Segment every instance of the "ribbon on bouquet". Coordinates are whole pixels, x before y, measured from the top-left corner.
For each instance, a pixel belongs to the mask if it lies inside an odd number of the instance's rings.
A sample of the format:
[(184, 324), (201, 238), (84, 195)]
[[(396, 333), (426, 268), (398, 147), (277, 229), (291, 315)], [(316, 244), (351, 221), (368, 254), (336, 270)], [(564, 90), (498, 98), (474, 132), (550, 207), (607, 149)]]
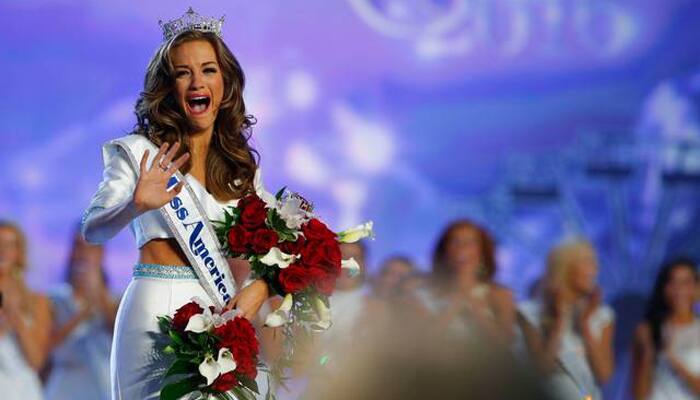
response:
[[(235, 289), (227, 261), (223, 255), (215, 232), (198, 198), (181, 172), (176, 171), (167, 184), (169, 190), (182, 181), (184, 186), (182, 191), (168, 203), (159, 210), (188, 260), (194, 269), (200, 283), (216, 306), (224, 307), (235, 294)], [(158, 152), (158, 148), (144, 136), (132, 134), (112, 141), (107, 144), (118, 146), (126, 152), (133, 167), (138, 174), (140, 162), (146, 149), (150, 151), (148, 165), (152, 164), (155, 156)]]

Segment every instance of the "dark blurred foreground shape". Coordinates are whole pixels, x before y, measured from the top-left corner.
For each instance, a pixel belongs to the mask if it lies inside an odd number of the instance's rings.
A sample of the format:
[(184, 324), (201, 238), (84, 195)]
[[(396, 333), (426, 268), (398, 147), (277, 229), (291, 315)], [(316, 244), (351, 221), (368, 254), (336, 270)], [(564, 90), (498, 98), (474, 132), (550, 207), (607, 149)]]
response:
[(554, 399), (540, 383), (544, 381), (534, 373), (535, 369), (516, 359), (506, 348), (487, 338), (472, 335), (468, 338), (453, 338), (424, 324), (395, 324), (385, 323), (384, 327), (376, 329), (372, 334), (364, 335), (345, 349), (335, 349), (340, 354), (332, 365), (319, 366), (311, 381), (309, 390), (304, 399), (313, 400), (438, 400), (464, 399), (475, 400), (496, 400), (500, 399), (537, 400)]

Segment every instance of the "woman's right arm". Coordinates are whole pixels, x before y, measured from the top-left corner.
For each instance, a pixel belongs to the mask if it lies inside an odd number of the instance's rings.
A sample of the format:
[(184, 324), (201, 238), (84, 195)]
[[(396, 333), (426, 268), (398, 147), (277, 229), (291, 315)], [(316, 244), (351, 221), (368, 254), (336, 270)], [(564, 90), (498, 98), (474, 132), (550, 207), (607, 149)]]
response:
[(136, 172), (131, 165), (124, 150), (115, 145), (107, 145), (104, 151), (105, 165), (103, 173), (103, 178), (88, 208), (84, 213), (81, 227), (83, 235), (88, 242), (96, 244), (103, 243), (113, 237), (134, 219), (139, 213), (133, 201), (133, 195), (138, 177)]
[(73, 316), (70, 320), (63, 325), (59, 326), (55, 326), (52, 330), (51, 338), (49, 342), (49, 352), (53, 351), (57, 347), (64, 343), (73, 331), (84, 321), (91, 315), (89, 307), (83, 307), (80, 311)]
[(547, 328), (543, 329), (533, 325), (528, 320), (522, 312), (517, 312), (517, 321), (524, 336), (526, 344), (535, 361), (539, 366), (542, 372), (549, 373), (555, 370), (559, 348), (563, 334), (563, 323), (560, 317), (551, 322)]
[(171, 161), (179, 148), (179, 143), (174, 144), (168, 152), (169, 145), (165, 142), (160, 148), (154, 159), (159, 161), (148, 166), (149, 150), (145, 151), (141, 160), (138, 174), (130, 163), (126, 154), (119, 146), (109, 145), (105, 151), (105, 169), (103, 173), (103, 179), (99, 187), (83, 217), (82, 226), (82, 232), (86, 240), (91, 243), (102, 243), (113, 237), (135, 218), (144, 212), (159, 208), (168, 202), (180, 192), (183, 186), (182, 181), (170, 191), (167, 187), (168, 179), (189, 159), (189, 153), (184, 154), (175, 161)]
[(636, 328), (634, 339), (632, 358), (632, 387), (633, 397), (638, 400), (642, 400), (647, 398), (651, 391), (652, 374), (655, 355), (654, 346), (651, 335), (651, 330), (648, 323), (644, 323)]

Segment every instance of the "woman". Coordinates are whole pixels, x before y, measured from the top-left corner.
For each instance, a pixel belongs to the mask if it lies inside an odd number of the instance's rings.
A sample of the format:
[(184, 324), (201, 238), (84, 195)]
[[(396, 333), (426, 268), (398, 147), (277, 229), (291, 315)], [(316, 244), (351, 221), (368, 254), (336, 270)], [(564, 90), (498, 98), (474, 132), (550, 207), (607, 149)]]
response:
[(633, 352), (633, 394), (636, 399), (667, 400), (697, 399), (700, 395), (700, 320), (692, 308), (697, 299), (698, 273), (695, 265), (691, 260), (678, 259), (664, 266), (658, 276), (647, 309), (645, 321), (636, 328)]
[(5, 400), (31, 400), (42, 399), (41, 386), (38, 376), (38, 372), (44, 364), (46, 357), (50, 323), (50, 306), (47, 298), (30, 290), (25, 284), (24, 276), (27, 266), (26, 238), (17, 226), (7, 221), (0, 221), (0, 291), (1, 295), (0, 312), (0, 392)]
[(515, 321), (515, 309), (511, 292), (492, 281), (496, 271), (495, 252), (495, 244), (486, 229), (468, 220), (458, 220), (448, 225), (439, 238), (433, 254), (433, 281), (432, 290), (418, 292), (424, 304), (433, 315), (439, 327), (464, 332), (476, 329), (484, 331), (488, 335), (503, 339), (504, 343), (509, 344), (512, 338)]
[[(209, 220), (223, 220), (223, 208), (237, 204), (238, 199), (261, 187), (254, 151), (247, 142), (253, 119), (247, 115), (243, 98), (244, 76), (239, 64), (220, 36), (221, 20), (201, 17), (190, 9), (184, 17), (164, 24), (164, 40), (148, 66), (144, 89), (136, 104), (137, 125), (133, 135), (109, 143), (104, 147), (105, 167), (102, 183), (84, 217), (83, 232), (89, 242), (99, 243), (111, 238), (129, 223), (139, 246), (139, 261), (119, 307), (111, 353), (112, 399), (149, 399), (158, 397), (165, 365), (161, 354), (156, 316), (173, 314), (175, 310), (196, 296), (210, 303), (228, 301), (228, 306), (237, 308), (244, 317), (253, 318), (264, 301), (268, 299), (269, 288), (263, 280), (253, 281), (232, 296), (226, 284), (230, 284), (228, 267), (217, 265), (215, 272), (219, 280), (219, 293), (203, 273), (193, 255), (205, 257), (208, 264), (218, 253), (218, 248), (187, 248), (170, 217), (168, 207), (180, 206), (189, 195), (197, 208), (178, 208), (178, 217), (187, 217), (191, 212), (204, 214), (192, 228), (193, 244), (201, 244), (202, 234), (206, 234)], [(137, 156), (130, 148), (147, 149)], [(160, 146), (158, 150), (149, 151), (150, 143)], [(179, 184), (170, 185), (179, 176)]]
[(410, 258), (403, 256), (393, 256), (388, 258), (382, 263), (379, 273), (374, 282), (372, 293), (372, 298), (381, 301), (391, 303), (403, 297), (405, 281), (412, 277), (415, 273), (416, 268), (413, 262)]
[(612, 310), (601, 303), (601, 292), (596, 283), (598, 268), (596, 255), (591, 245), (584, 241), (572, 241), (554, 248), (548, 256), (547, 269), (543, 282), (543, 298), (521, 304), (519, 308), (519, 322), (529, 350), (551, 379), (552, 386), (562, 399), (601, 399), (600, 385), (608, 381), (613, 372), (614, 366), (612, 343), (614, 327), (614, 315)]
[(54, 327), (50, 344), (52, 351), (52, 366), (45, 390), (47, 400), (78, 399), (100, 400), (110, 398), (109, 371), (109, 353), (117, 305), (108, 290), (105, 273), (103, 267), (104, 250), (102, 246), (88, 244), (81, 235), (75, 234), (66, 274), (67, 283), (54, 292), (51, 298), (53, 310)]

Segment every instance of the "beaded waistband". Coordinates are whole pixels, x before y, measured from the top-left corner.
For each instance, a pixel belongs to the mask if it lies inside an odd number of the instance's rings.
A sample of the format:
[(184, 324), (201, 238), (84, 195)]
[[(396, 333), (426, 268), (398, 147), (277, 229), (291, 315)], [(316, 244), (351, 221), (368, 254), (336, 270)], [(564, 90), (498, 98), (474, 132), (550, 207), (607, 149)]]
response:
[(156, 278), (163, 279), (186, 280), (196, 280), (197, 278), (195, 271), (191, 266), (178, 266), (154, 264), (147, 264), (139, 263), (134, 266), (133, 275), (134, 278)]

